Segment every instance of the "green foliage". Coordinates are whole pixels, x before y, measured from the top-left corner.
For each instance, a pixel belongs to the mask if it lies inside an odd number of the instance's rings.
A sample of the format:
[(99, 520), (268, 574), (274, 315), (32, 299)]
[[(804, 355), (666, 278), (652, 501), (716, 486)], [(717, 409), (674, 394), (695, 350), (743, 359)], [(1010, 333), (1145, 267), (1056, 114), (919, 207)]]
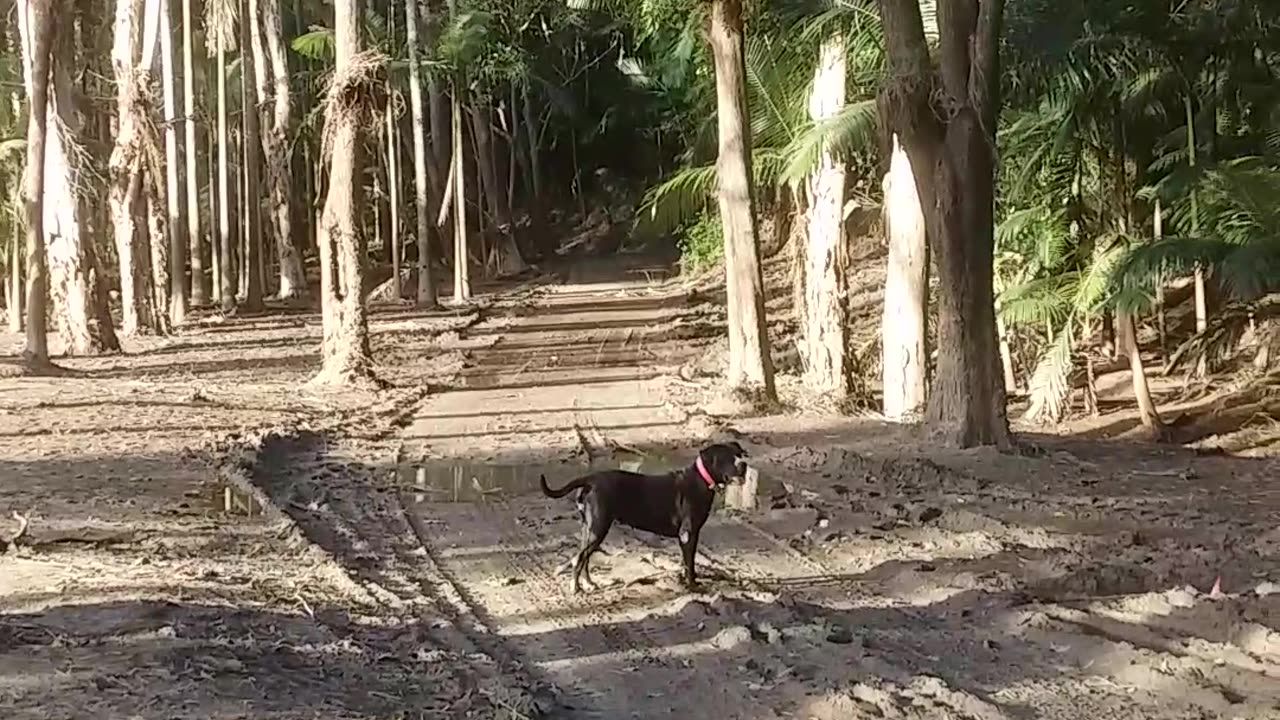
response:
[(696, 220), (682, 229), (678, 241), (681, 268), (686, 273), (694, 273), (715, 266), (723, 257), (723, 231), (718, 213), (713, 210), (706, 210)]

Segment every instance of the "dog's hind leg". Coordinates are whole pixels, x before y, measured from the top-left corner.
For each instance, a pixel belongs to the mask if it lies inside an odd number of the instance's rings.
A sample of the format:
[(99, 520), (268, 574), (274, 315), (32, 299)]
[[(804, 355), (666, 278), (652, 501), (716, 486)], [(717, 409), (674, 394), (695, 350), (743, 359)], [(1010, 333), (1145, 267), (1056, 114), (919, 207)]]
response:
[(678, 541), (682, 553), (683, 567), (683, 584), (688, 588), (695, 591), (698, 587), (694, 566), (696, 558), (697, 546), (701, 527), (683, 527), (679, 530)]
[(594, 591), (597, 587), (590, 575), (589, 565), (591, 557), (600, 547), (607, 535), (613, 522), (611, 517), (599, 515), (592, 505), (587, 504), (584, 513), (588, 522), (582, 527), (581, 548), (576, 558), (572, 581), (572, 590), (576, 594), (581, 592), (580, 577), (586, 580), (587, 585)]

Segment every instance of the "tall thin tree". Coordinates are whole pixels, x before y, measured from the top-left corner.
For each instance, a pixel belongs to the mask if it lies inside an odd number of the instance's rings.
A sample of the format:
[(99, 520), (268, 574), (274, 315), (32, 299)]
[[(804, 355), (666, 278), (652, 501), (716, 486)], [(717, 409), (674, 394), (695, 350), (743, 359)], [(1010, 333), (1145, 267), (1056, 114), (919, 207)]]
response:
[(192, 3), (196, 0), (182, 0), (183, 42), (183, 86), (186, 211), (186, 223), (190, 269), (190, 303), (198, 306), (207, 304), (209, 300), (209, 286), (204, 269), (204, 242), (201, 223), (199, 200), (199, 161), (195, 104), (195, 83), (194, 46), (197, 36), (193, 28)]
[(424, 105), (422, 71), (419, 53), (419, 0), (405, 0), (406, 29), (409, 60), (409, 75), (410, 107), (414, 162), (414, 199), (418, 261), (416, 301), (419, 307), (428, 308), (436, 307), (437, 301), (436, 288), (432, 273), (432, 256), (430, 222), (430, 208), (427, 170), (428, 162), (426, 142), (427, 134), (426, 109)]
[(33, 369), (42, 369), (50, 365), (47, 334), (46, 275), (43, 218), (43, 196), (48, 102), (52, 55), (54, 0), (20, 0), (17, 7), (25, 67), (29, 65), (28, 110), (25, 194), (24, 205), (26, 228), (27, 281), (26, 292), (27, 316), (26, 341), (23, 354), (25, 362)]
[(162, 0), (159, 31), (161, 51), (164, 120), (166, 201), (166, 227), (170, 244), (168, 257), (169, 265), (169, 320), (172, 325), (180, 325), (185, 321), (188, 310), (188, 292), (184, 281), (189, 240), (182, 231), (181, 202), (179, 192), (179, 170), (178, 129), (172, 21), (172, 5), (170, 0)]

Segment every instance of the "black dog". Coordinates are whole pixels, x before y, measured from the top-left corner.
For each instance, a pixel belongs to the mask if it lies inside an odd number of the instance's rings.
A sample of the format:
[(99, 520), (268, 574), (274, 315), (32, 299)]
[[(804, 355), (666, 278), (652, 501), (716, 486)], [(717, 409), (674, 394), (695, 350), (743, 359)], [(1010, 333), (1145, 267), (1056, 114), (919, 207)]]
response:
[(660, 475), (648, 475), (622, 470), (599, 471), (576, 479), (558, 489), (549, 488), (545, 477), (541, 477), (541, 489), (547, 497), (560, 498), (578, 490), (577, 502), (582, 522), (580, 549), (574, 561), (572, 586), (575, 593), (581, 592), (580, 575), (594, 589), (589, 570), (590, 556), (599, 549), (614, 522), (666, 537), (677, 537), (683, 555), (684, 583), (691, 588), (696, 587), (694, 561), (700, 532), (710, 514), (716, 490), (732, 480), (743, 480), (745, 473), (747, 452), (736, 442), (711, 445), (701, 450), (694, 464), (682, 470)]

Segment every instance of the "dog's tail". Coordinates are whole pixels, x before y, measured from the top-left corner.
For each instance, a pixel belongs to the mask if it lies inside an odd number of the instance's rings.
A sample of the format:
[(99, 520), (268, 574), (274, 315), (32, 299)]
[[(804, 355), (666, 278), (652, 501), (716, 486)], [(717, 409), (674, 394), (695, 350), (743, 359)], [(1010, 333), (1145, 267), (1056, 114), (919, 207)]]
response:
[(556, 489), (551, 488), (548, 484), (545, 475), (540, 475), (540, 483), (541, 489), (544, 495), (551, 498), (561, 498), (578, 489), (588, 485), (588, 480), (584, 477), (575, 479), (560, 488)]

